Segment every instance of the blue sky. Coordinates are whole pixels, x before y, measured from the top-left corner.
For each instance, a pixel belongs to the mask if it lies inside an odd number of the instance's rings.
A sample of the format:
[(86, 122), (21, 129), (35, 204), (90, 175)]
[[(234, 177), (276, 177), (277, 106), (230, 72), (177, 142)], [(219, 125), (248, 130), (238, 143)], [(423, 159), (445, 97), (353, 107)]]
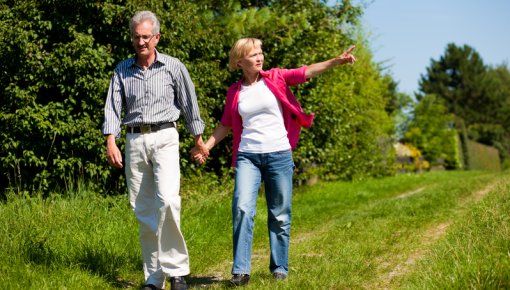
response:
[(510, 64), (510, 0), (370, 0), (353, 0), (352, 3), (361, 3), (365, 4), (363, 20), (363, 26), (376, 62), (383, 62), (383, 67), (387, 67), (386, 71), (399, 83), (398, 90), (405, 93), (412, 94), (418, 90), (418, 82), (421, 74), (425, 74), (431, 59), (438, 60), (443, 54), (448, 43), (454, 43), (458, 46), (468, 45), (474, 48), (481, 56), (485, 64), (496, 66), (503, 63)]

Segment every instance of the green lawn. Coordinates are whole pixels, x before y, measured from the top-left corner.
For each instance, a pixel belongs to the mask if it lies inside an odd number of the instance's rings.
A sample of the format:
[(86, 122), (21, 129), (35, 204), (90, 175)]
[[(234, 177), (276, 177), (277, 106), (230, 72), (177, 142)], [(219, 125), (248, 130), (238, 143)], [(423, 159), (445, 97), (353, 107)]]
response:
[[(359, 182), (330, 182), (296, 189), (294, 194), (289, 277), (286, 281), (273, 281), (268, 270), (269, 258), (265, 203), (262, 194), (259, 200), (255, 228), (252, 281), (245, 289), (499, 289), (510, 288), (510, 179), (508, 173), (473, 172), (459, 171), (405, 175)], [(104, 197), (82, 190), (62, 196), (56, 196), (45, 199), (12, 197), (6, 203), (0, 204), (0, 284), (1, 288), (48, 289), (95, 289), (138, 288), (143, 281), (136, 220), (128, 205), (126, 196)], [(230, 278), (231, 259), (231, 218), (230, 211), (231, 181), (213, 181), (210, 177), (199, 181), (191, 181), (183, 185), (182, 228), (189, 247), (192, 273), (187, 279), (192, 288), (227, 288), (226, 280)]]

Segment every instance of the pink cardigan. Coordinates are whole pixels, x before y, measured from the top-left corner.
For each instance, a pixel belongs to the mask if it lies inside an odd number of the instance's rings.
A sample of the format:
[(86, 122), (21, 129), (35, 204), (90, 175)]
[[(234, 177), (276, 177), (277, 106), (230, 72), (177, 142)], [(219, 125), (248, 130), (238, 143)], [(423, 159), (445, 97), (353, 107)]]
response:
[[(312, 125), (314, 114), (308, 114), (304, 113), (298, 101), (289, 88), (289, 86), (297, 85), (306, 82), (306, 66), (295, 69), (281, 69), (275, 68), (268, 71), (261, 71), (260, 74), (270, 90), (281, 103), (282, 107), (284, 124), (288, 133), (288, 138), (293, 151), (296, 147), (299, 139), (301, 127), (309, 128)], [(232, 128), (233, 142), (233, 147), (232, 166), (235, 166), (237, 153), (241, 139), (242, 130), (243, 130), (241, 117), (238, 111), (238, 100), (242, 79), (229, 87), (226, 98), (226, 102), (221, 120), (222, 125)]]

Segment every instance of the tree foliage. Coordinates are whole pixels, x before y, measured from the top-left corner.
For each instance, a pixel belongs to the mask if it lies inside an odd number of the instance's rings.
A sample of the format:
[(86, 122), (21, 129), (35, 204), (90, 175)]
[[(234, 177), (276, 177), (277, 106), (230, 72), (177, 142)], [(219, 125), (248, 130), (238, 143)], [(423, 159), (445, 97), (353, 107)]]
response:
[[(123, 172), (109, 167), (104, 157), (104, 138), (100, 132), (103, 116), (103, 107), (109, 81), (116, 64), (133, 54), (128, 28), (129, 18), (138, 10), (152, 10), (160, 17), (162, 38), (158, 45), (158, 51), (177, 57), (186, 64), (195, 83), (202, 115), (207, 125), (206, 139), (220, 119), (227, 87), (241, 76), (238, 72), (230, 73), (226, 68), (230, 46), (239, 37), (253, 36), (263, 39), (267, 67), (296, 67), (336, 56), (351, 44), (358, 44), (358, 64), (335, 70), (294, 89), (306, 111), (318, 113), (313, 128), (304, 132), (295, 157), (299, 172), (306, 176), (306, 168), (318, 165), (322, 175), (332, 178), (351, 178), (388, 174), (387, 165), (393, 161), (389, 146), (393, 129), (389, 105), (395, 97), (394, 82), (375, 65), (362, 37), (356, 34), (358, 19), (363, 11), (346, 0), (332, 7), (316, 0), (252, 1), (183, 0), (167, 1), (114, 0), (100, 1), (40, 0), (12, 1), (0, 0), (0, 59), (0, 83), (4, 88), (0, 97), (0, 173), (0, 187), (22, 192), (58, 190), (82, 180), (90, 183), (101, 192), (122, 192), (124, 188)], [(180, 123), (182, 167), (185, 176), (203, 170), (220, 174), (229, 169), (230, 140), (223, 141), (212, 153), (213, 157), (205, 167), (198, 167), (188, 160), (187, 153), (192, 145), (192, 139)]]
[(422, 76), (420, 82), (420, 91), (423, 93), (418, 95), (418, 99), (422, 98), (424, 94), (434, 94), (445, 101), (447, 112), (455, 114), (456, 118), (461, 118), (466, 127), (468, 138), (489, 145), (497, 147), (503, 160), (508, 163), (508, 154), (510, 147), (509, 111), (510, 97), (510, 73), (506, 64), (494, 68), (484, 64), (479, 54), (471, 47), (467, 45), (460, 47), (450, 42), (447, 47), (443, 56), (436, 60), (432, 60), (430, 65), (427, 69), (427, 74)]
[[(420, 82), (420, 90), (426, 94), (436, 94), (446, 101), (447, 111), (462, 117), (468, 122), (476, 118), (477, 114), (475, 109), (477, 105), (483, 105), (486, 97), (486, 84), (484, 80), (484, 76), (487, 70), (480, 55), (472, 48), (466, 45), (460, 48), (450, 42), (447, 47), (444, 55), (437, 61), (431, 59), (431, 65), (427, 69), (427, 74), (422, 76)], [(418, 95), (419, 100), (422, 95)]]
[(454, 118), (453, 114), (447, 112), (444, 100), (439, 98), (434, 95), (426, 95), (421, 98), (420, 102), (416, 103), (406, 132), (403, 139), (404, 143), (410, 143), (419, 148), (424, 158), (433, 166), (439, 164), (443, 165), (447, 168), (452, 169), (461, 168), (461, 163), (459, 157), (458, 135), (454, 126)]

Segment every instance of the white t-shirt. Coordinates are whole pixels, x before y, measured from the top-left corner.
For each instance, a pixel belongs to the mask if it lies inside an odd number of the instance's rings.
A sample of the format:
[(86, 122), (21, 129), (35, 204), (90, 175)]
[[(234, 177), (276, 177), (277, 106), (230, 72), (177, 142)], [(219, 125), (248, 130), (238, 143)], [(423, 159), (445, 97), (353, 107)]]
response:
[(281, 104), (267, 86), (265, 82), (262, 80), (251, 86), (246, 86), (242, 85), (239, 97), (238, 110), (242, 118), (243, 128), (239, 149), (240, 152), (257, 153), (267, 153), (287, 150), (291, 148), (287, 135), (287, 131), (284, 125)]

